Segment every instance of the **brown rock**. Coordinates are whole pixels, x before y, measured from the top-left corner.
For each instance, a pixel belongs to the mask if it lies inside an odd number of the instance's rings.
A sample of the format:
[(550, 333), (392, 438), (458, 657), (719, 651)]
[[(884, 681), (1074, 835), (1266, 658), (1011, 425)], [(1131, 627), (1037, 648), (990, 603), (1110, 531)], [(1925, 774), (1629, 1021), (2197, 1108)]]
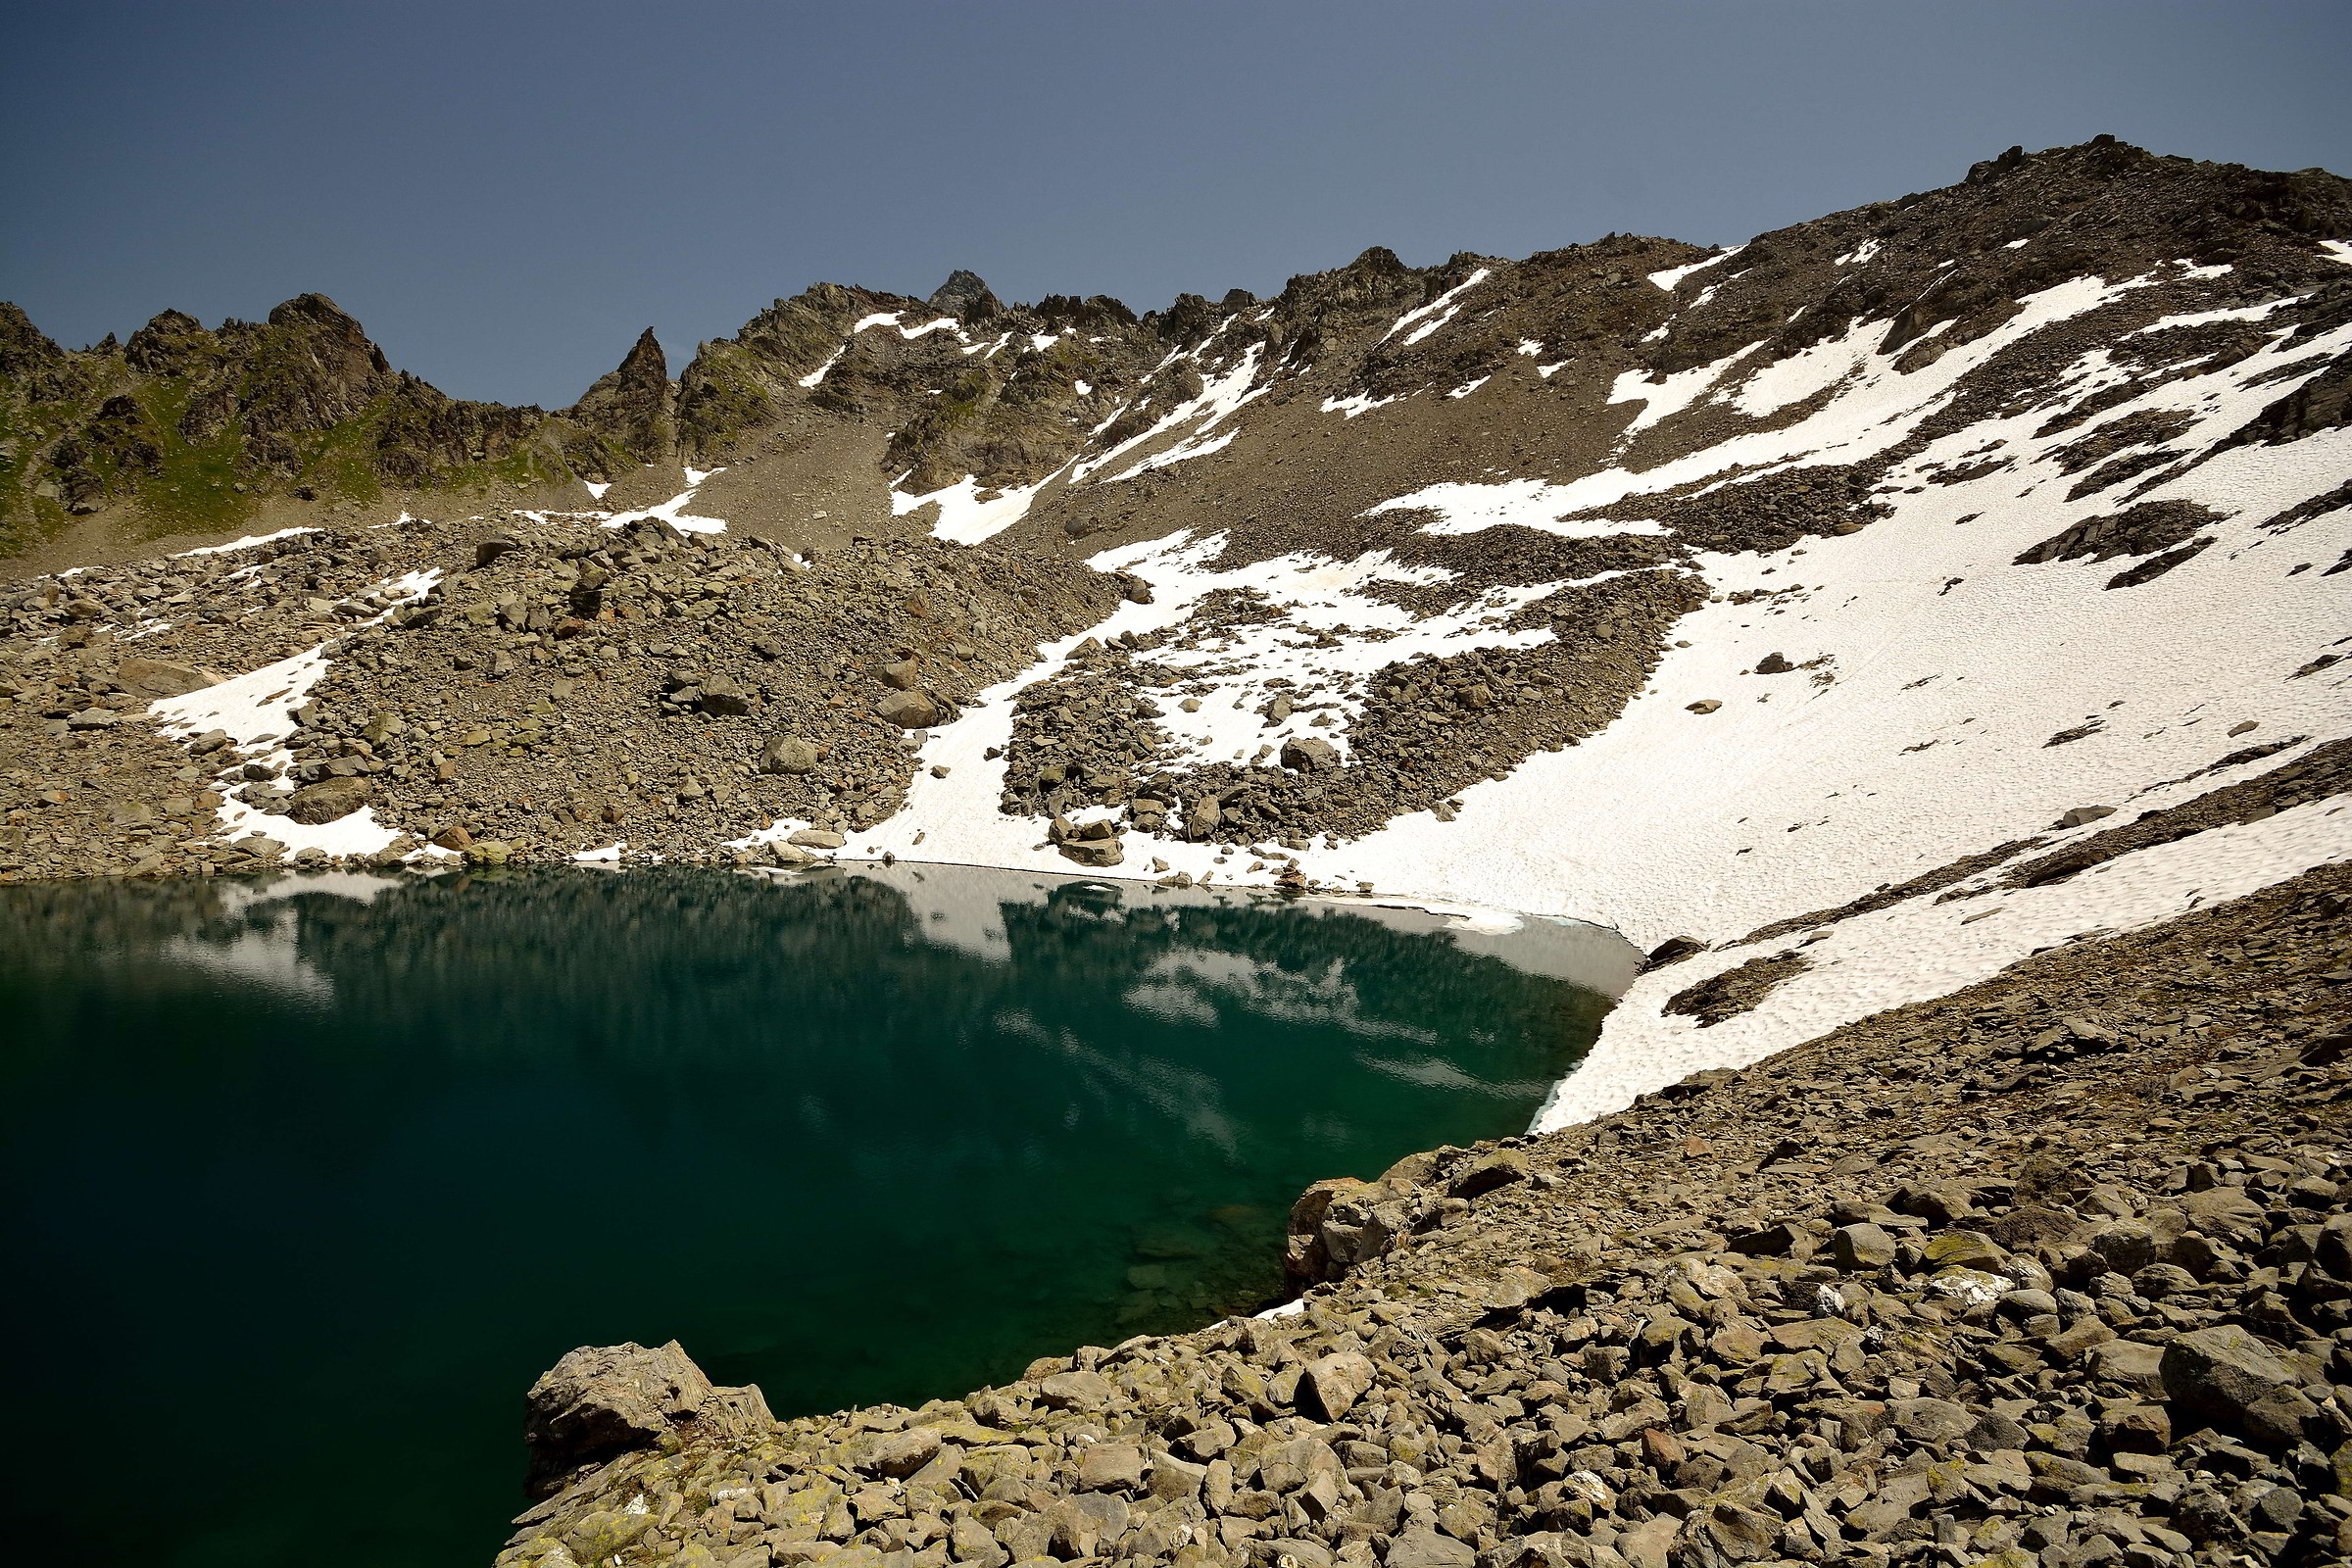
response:
[(371, 781), (362, 776), (334, 776), (295, 792), (286, 802), (283, 814), (300, 823), (315, 825), (339, 819), (358, 810), (369, 803), (373, 793)]

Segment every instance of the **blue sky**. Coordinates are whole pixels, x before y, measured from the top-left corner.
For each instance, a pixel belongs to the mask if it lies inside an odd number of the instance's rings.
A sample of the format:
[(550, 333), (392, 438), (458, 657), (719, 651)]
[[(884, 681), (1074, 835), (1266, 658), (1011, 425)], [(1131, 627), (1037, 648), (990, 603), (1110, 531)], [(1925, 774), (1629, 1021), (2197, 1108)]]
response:
[(1382, 243), (1418, 265), (1463, 250), (1514, 256), (1626, 229), (1712, 243), (1958, 178), (1975, 159), (2113, 133), (2157, 151), (2269, 167), (2352, 169), (2352, 6), (2250, 0), (8, 0), (0, 67), (0, 291), (69, 346), (130, 330), (161, 309), (255, 318), (293, 293), (323, 291), (361, 318), (397, 363), (460, 397), (568, 403), (651, 323), (678, 364), (766, 304), (819, 279), (925, 294), (955, 266), (979, 270), (1006, 299), (1105, 292), (1150, 310), (1181, 291), (1272, 290)]

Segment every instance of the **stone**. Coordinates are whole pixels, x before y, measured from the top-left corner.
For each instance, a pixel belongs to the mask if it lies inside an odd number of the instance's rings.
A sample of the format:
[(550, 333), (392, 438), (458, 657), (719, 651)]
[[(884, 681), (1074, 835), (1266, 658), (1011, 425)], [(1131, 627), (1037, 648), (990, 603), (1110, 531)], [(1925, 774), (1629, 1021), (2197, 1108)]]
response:
[(881, 1435), (868, 1444), (856, 1459), (856, 1468), (866, 1475), (901, 1479), (914, 1474), (938, 1456), (942, 1447), (941, 1436), (935, 1428), (917, 1427), (899, 1432)]
[(804, 775), (815, 771), (819, 759), (816, 744), (796, 735), (771, 738), (760, 755), (757, 765), (761, 773), (777, 775)]
[(1472, 1547), (1425, 1525), (1402, 1531), (1389, 1540), (1384, 1558), (1387, 1568), (1471, 1568), (1478, 1556)]
[(757, 1387), (715, 1388), (675, 1341), (654, 1349), (633, 1344), (574, 1348), (535, 1382), (526, 1396), (526, 1443), (531, 1450), (525, 1493), (541, 1498), (560, 1491), (575, 1471), (646, 1447), (671, 1436), (712, 1439), (747, 1438), (768, 1431), (774, 1423)]
[(1893, 1261), (1896, 1250), (1894, 1238), (1878, 1224), (1865, 1222), (1839, 1227), (1831, 1236), (1831, 1252), (1839, 1267), (1850, 1272), (1867, 1272), (1886, 1266)]
[(1286, 740), (1281, 749), (1279, 760), (1282, 767), (1302, 772), (1318, 772), (1338, 768), (1341, 764), (1341, 756), (1336, 746), (1320, 738), (1300, 736)]
[(1978, 1417), (1964, 1406), (1951, 1400), (1930, 1397), (1891, 1400), (1887, 1412), (1893, 1424), (1907, 1436), (1921, 1442), (1945, 1443), (1964, 1437), (1976, 1425)]
[(2094, 1348), (2087, 1361), (2094, 1376), (2101, 1380), (2121, 1384), (2135, 1394), (2154, 1398), (2164, 1398), (2164, 1385), (2159, 1370), (2165, 1352), (2162, 1347), (2118, 1338)]
[(117, 673), (116, 682), (122, 690), (150, 701), (183, 695), (215, 685), (227, 678), (222, 672), (206, 667), (154, 659), (134, 659), (125, 662)]
[(1115, 837), (1105, 838), (1070, 838), (1057, 841), (1056, 849), (1063, 857), (1081, 864), (1093, 867), (1107, 867), (1122, 863), (1124, 858), (1122, 843)]
[(1933, 1267), (1955, 1267), (1982, 1270), (1997, 1270), (2006, 1259), (2007, 1252), (1988, 1238), (1973, 1231), (1955, 1230), (1943, 1232), (1930, 1239), (1926, 1247), (1926, 1260)]
[(1377, 1380), (1377, 1370), (1370, 1358), (1350, 1351), (1320, 1356), (1308, 1363), (1301, 1378), (1299, 1391), (1304, 1407), (1328, 1421), (1341, 1421)]
[(1525, 1180), (1531, 1169), (1528, 1157), (1522, 1151), (1505, 1149), (1494, 1151), (1473, 1162), (1453, 1178), (1446, 1188), (1449, 1196), (1465, 1200), (1477, 1198), (1506, 1185)]
[(1039, 1385), (1038, 1400), (1052, 1409), (1099, 1411), (1116, 1397), (1116, 1389), (1097, 1372), (1075, 1370), (1048, 1376)]
[(752, 711), (753, 694), (738, 683), (726, 677), (713, 675), (703, 683), (698, 706), (703, 711), (719, 716), (746, 716)]
[(1691, 1517), (1686, 1527), (1686, 1534), (1698, 1537), (1712, 1550), (1711, 1557), (1715, 1562), (1746, 1563), (1777, 1557), (1782, 1521), (1766, 1512), (1725, 1501), (1709, 1507)]
[(1687, 710), (1696, 714), (1710, 714), (1720, 710), (1723, 705), (1720, 700), (1702, 700), (1687, 705)]
[(805, 849), (817, 850), (837, 850), (846, 846), (846, 837), (841, 833), (826, 829), (807, 828), (792, 833), (785, 841), (789, 845)]
[(2299, 1380), (2289, 1366), (2247, 1330), (2235, 1324), (2223, 1324), (2179, 1335), (2163, 1347), (2158, 1374), (2167, 1398), (2176, 1407), (2209, 1423), (2272, 1446), (2287, 1446), (2300, 1438), (2300, 1417), (2310, 1404), (2299, 1393)]
[(903, 729), (919, 729), (932, 727), (946, 720), (947, 710), (931, 696), (925, 692), (890, 690), (876, 700), (876, 712), (885, 720)]
[(1086, 1446), (1081, 1452), (1078, 1468), (1078, 1484), (1083, 1489), (1093, 1491), (1136, 1491), (1142, 1488), (1145, 1469), (1145, 1456), (1141, 1447), (1127, 1443), (1099, 1442)]
[(369, 804), (373, 794), (372, 782), (363, 776), (332, 776), (296, 791), (286, 801), (282, 813), (300, 824), (317, 825), (336, 820), (353, 813)]

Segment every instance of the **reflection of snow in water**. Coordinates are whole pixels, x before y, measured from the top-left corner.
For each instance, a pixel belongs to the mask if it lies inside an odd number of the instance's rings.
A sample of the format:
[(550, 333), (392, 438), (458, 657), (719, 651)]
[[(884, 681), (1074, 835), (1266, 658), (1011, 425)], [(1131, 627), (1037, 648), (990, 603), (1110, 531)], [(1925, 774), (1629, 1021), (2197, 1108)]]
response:
[(367, 905), (406, 880), (400, 876), (344, 871), (320, 871), (246, 881), (219, 880), (209, 886), (217, 902), (212, 921), (240, 923), (230, 937), (181, 936), (161, 943), (156, 954), (167, 962), (177, 963), (249, 982), (306, 1000), (331, 1001), (334, 983), (300, 955), (300, 910), (288, 901), (307, 895), (332, 897)]
[(1200, 949), (1189, 949), (1154, 959), (1141, 983), (1126, 994), (1128, 1004), (1152, 1010), (1187, 1011), (1212, 1022), (1216, 1012), (1214, 999), (1221, 996), (1278, 1021), (1335, 1025), (1361, 1036), (1402, 1040), (1433, 1047), (1439, 1042), (1435, 1032), (1369, 1016), (1352, 983), (1347, 978), (1347, 960), (1335, 956), (1315, 971), (1294, 971), (1254, 960), (1243, 955)]
[(236, 978), (303, 999), (323, 1002), (332, 1000), (333, 984), (299, 955), (299, 916), (293, 908), (281, 908), (271, 916), (267, 926), (245, 926), (226, 942), (187, 937), (169, 938), (157, 951), (165, 960)]
[(1449, 1061), (1435, 1056), (1421, 1057), (1385, 1056), (1367, 1053), (1356, 1053), (1353, 1059), (1368, 1070), (1422, 1087), (1506, 1099), (1531, 1099), (1543, 1095), (1550, 1086), (1549, 1079), (1501, 1082), (1482, 1080)]

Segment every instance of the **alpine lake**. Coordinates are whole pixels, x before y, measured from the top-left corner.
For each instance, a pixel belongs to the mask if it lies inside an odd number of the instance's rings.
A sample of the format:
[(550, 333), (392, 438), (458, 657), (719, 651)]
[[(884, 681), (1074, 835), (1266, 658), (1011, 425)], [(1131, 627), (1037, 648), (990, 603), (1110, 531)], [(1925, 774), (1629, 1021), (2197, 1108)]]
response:
[(1015, 1378), (1035, 1356), (1200, 1326), (1278, 1299), (1286, 1208), (1313, 1180), (1376, 1174), (1409, 1152), (1522, 1132), (1553, 1083), (1576, 1064), (1639, 958), (1597, 927), (904, 863), (773, 877), (702, 869), (288, 874), (250, 879), (52, 882), (0, 888), (0, 1082), (16, 1354), (15, 1536), (28, 1563), (190, 1568), (471, 1568), (488, 1563), (520, 1508), (522, 1392), (575, 1345), (679, 1340), (717, 1383), (759, 1383), (779, 1417), (882, 1401), (913, 1404)]

